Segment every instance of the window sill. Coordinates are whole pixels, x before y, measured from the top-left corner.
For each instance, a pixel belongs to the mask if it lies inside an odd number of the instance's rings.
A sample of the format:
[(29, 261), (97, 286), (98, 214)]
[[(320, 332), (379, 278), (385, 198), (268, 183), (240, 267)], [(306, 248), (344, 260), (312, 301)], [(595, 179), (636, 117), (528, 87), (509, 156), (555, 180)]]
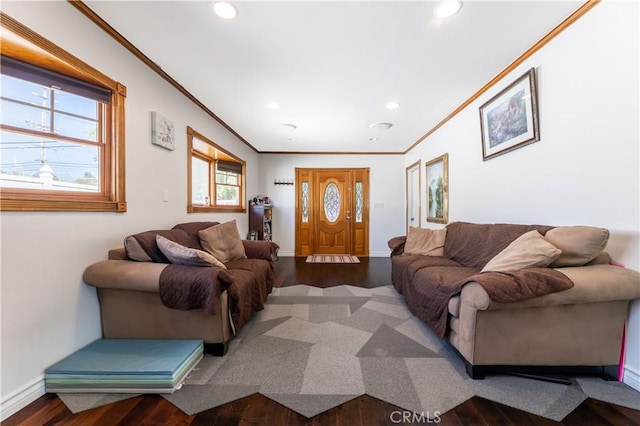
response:
[(224, 207), (218, 206), (214, 207), (196, 206), (187, 206), (187, 213), (208, 213), (217, 212), (240, 213), (246, 213), (246, 208), (239, 206)]
[(80, 200), (76, 201), (58, 200), (31, 200), (9, 199), (0, 199), (0, 211), (54, 211), (77, 212), (115, 212), (122, 213), (127, 211), (127, 202), (102, 201), (84, 201)]

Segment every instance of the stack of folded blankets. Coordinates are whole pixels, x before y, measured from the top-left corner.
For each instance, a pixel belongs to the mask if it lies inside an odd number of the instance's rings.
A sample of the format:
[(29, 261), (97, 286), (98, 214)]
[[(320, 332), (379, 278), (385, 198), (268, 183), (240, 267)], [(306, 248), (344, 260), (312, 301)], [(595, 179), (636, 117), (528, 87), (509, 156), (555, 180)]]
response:
[(203, 357), (203, 341), (192, 339), (99, 339), (58, 362), (45, 370), (45, 386), (47, 392), (67, 393), (72, 392), (130, 393), (171, 393), (180, 388), (187, 375)]

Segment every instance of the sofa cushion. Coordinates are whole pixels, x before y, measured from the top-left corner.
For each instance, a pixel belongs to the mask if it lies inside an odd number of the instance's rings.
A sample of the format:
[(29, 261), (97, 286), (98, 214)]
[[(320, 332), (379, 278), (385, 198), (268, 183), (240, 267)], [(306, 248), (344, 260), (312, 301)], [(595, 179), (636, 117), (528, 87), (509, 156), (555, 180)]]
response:
[(205, 229), (219, 224), (221, 222), (213, 221), (200, 221), (198, 222), (191, 222), (181, 223), (176, 225), (171, 229), (179, 229), (184, 231), (191, 235), (192, 235), (199, 239), (198, 232)]
[(408, 232), (404, 249), (405, 254), (437, 256), (442, 256), (443, 254), (447, 228), (436, 230), (409, 226), (409, 232)]
[(215, 225), (200, 231), (198, 233), (202, 247), (209, 253), (221, 262), (225, 263), (231, 260), (246, 258), (245, 250), (237, 226), (235, 219), (230, 221)]
[(187, 247), (200, 249), (200, 242), (197, 236), (191, 235), (180, 229), (173, 229), (171, 230), (153, 230), (127, 236), (124, 241), (125, 249), (129, 258), (133, 260), (140, 261), (163, 263), (170, 263), (166, 256), (159, 249), (156, 242), (156, 235), (160, 235), (172, 241)]
[(608, 241), (610, 233), (607, 229), (587, 226), (564, 226), (551, 229), (545, 236), (546, 239), (560, 249), (563, 253), (549, 266), (554, 267), (581, 266), (584, 265), (597, 258), (604, 249)]
[(397, 255), (391, 256), (392, 274), (392, 282), (395, 288), (399, 293), (403, 294), (403, 285), (410, 279), (407, 277), (413, 277), (418, 270), (435, 266), (443, 266), (458, 267), (463, 266), (458, 263), (445, 257), (431, 256), (421, 256), (401, 254), (402, 255)]
[(278, 244), (272, 241), (262, 240), (241, 240), (244, 247), (246, 257), (252, 259), (262, 259), (270, 261), (278, 260), (277, 253), (280, 248)]
[(546, 240), (538, 231), (532, 230), (522, 235), (516, 239), (487, 263), (481, 272), (496, 271), (513, 271), (526, 268), (539, 267), (546, 267), (561, 255), (562, 251)]
[(553, 227), (540, 225), (493, 224), (479, 224), (464, 222), (454, 222), (447, 225), (447, 232), (444, 249), (444, 256), (458, 262), (464, 266), (480, 270), (496, 255), (522, 234), (532, 230), (537, 230), (543, 235)]
[(460, 316), (461, 298), (460, 294), (455, 296), (449, 299), (448, 306), (448, 311), (451, 316), (457, 318)]
[(189, 248), (174, 242), (160, 235), (156, 235), (156, 240), (158, 247), (171, 263), (190, 266), (203, 266), (207, 267), (214, 266), (220, 267), (226, 270), (226, 266), (212, 255), (204, 251), (193, 248)]
[(144, 262), (151, 262), (153, 261), (147, 253), (142, 247), (140, 243), (131, 235), (124, 238), (124, 242), (125, 254), (125, 258), (128, 258), (132, 260)]

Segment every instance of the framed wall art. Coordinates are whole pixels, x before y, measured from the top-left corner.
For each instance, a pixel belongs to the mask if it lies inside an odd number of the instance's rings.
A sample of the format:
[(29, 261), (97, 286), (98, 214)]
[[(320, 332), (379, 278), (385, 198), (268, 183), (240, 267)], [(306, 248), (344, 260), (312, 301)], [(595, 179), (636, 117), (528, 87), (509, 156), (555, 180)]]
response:
[(540, 139), (539, 130), (537, 89), (535, 67), (531, 69), (487, 102), (480, 107), (483, 161), (493, 158), (537, 141)]
[(430, 161), (425, 164), (426, 170), (427, 196), (427, 222), (448, 223), (448, 153), (445, 154)]
[(153, 144), (157, 145), (169, 150), (175, 150), (175, 127), (172, 121), (171, 121), (157, 112), (151, 112), (152, 143)]

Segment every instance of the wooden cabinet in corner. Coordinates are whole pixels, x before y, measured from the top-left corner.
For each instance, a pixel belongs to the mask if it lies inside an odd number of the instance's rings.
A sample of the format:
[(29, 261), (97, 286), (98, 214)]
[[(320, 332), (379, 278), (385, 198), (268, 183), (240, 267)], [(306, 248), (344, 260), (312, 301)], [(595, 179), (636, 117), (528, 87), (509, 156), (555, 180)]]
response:
[(249, 238), (254, 234), (258, 240), (272, 240), (272, 218), (273, 206), (267, 205), (249, 205)]

